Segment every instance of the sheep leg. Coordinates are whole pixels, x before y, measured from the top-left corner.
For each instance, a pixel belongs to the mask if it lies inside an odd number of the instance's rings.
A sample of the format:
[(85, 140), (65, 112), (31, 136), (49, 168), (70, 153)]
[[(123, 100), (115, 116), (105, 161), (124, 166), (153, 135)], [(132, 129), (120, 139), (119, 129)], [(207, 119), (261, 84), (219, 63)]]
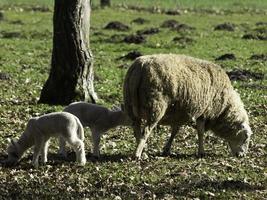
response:
[(100, 152), (99, 147), (101, 134), (95, 131), (92, 131), (93, 148), (93, 156), (97, 158), (101, 157), (100, 156)]
[(166, 155), (170, 155), (171, 146), (174, 139), (179, 130), (179, 126), (175, 126), (177, 125), (173, 126), (172, 125), (172, 130), (170, 138), (168, 140), (165, 145), (163, 149), (163, 155), (168, 156)]
[(152, 131), (155, 127), (157, 124), (157, 122), (153, 123), (155, 124), (149, 126), (145, 126), (144, 130), (143, 131), (142, 137), (140, 139), (135, 153), (135, 157), (138, 159), (142, 158), (141, 157), (142, 152), (145, 146), (147, 140)]
[(198, 155), (199, 157), (203, 157), (205, 153), (204, 148), (204, 141), (203, 137), (204, 139), (205, 125), (205, 121), (203, 120), (197, 120), (197, 126), (198, 142)]
[(47, 157), (49, 144), (49, 140), (45, 141), (47, 142), (44, 142), (42, 149), (41, 155), (42, 163), (46, 163), (47, 161)]
[(67, 157), (66, 148), (65, 149), (66, 143), (66, 142), (64, 138), (62, 137), (59, 138), (59, 143), (60, 147), (58, 153), (58, 154), (63, 156), (65, 159)]
[(76, 161), (81, 165), (85, 165), (86, 161), (85, 151), (84, 148), (84, 144), (82, 140), (77, 137), (73, 138), (73, 137), (69, 138), (66, 138), (66, 139), (68, 142), (73, 148), (76, 154)]
[(44, 147), (44, 143), (43, 138), (37, 138), (39, 139), (35, 139), (35, 141), (34, 150), (32, 163), (35, 168), (38, 168), (39, 165), (38, 160), (43, 147)]
[(142, 136), (141, 129), (141, 121), (140, 120), (136, 120), (133, 126), (134, 135), (136, 140), (136, 142), (138, 145)]

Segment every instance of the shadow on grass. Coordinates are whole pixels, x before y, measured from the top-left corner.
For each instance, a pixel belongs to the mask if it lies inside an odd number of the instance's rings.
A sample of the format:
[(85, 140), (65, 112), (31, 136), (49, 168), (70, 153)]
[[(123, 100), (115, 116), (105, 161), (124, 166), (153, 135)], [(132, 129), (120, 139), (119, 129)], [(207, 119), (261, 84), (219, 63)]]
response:
[[(130, 160), (130, 156), (125, 154), (121, 154), (103, 155), (102, 154), (100, 158), (95, 158), (91, 153), (87, 153), (86, 158), (87, 158), (87, 162), (122, 162), (126, 160)], [(56, 153), (48, 153), (48, 160), (47, 164), (54, 166), (60, 165), (68, 163), (73, 163), (76, 161), (76, 157), (75, 152), (68, 152), (66, 157), (64, 157)], [(31, 154), (27, 156), (22, 158), (16, 165), (10, 166), (5, 163), (8, 157), (6, 154), (0, 154), (0, 166), (7, 168), (18, 168), (26, 170), (34, 167), (31, 164), (32, 156)]]

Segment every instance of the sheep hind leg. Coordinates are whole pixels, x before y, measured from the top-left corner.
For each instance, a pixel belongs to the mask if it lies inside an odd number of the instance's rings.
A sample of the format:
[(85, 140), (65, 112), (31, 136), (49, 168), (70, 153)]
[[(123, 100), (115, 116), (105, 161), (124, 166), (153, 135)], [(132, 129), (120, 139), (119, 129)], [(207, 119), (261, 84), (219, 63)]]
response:
[(198, 142), (198, 157), (203, 157), (205, 155), (204, 146), (204, 139), (205, 125), (205, 121), (201, 119), (198, 119), (197, 122), (197, 126)]
[(153, 129), (156, 125), (158, 123), (156, 123), (151, 126), (145, 126), (143, 132), (142, 136), (139, 141), (135, 154), (135, 157), (138, 159), (142, 158), (141, 157), (142, 152), (145, 146), (147, 140)]
[(58, 153), (59, 155), (64, 157), (65, 159), (67, 156), (66, 147), (66, 143), (65, 139), (61, 136), (60, 135), (59, 141), (59, 145), (60, 147)]
[(73, 147), (76, 154), (76, 161), (81, 165), (85, 165), (86, 161), (85, 151), (84, 148), (84, 144), (82, 140), (77, 137), (73, 138), (66, 138), (66, 139), (71, 146)]
[(180, 127), (175, 125), (176, 126), (172, 126), (172, 130), (171, 135), (165, 145), (163, 149), (163, 155), (165, 156), (170, 155), (171, 146), (174, 139), (178, 132)]
[(155, 111), (150, 113), (159, 113), (159, 115), (157, 116), (154, 115), (152, 119), (148, 120), (145, 124), (142, 131), (140, 131), (141, 133), (141, 137), (138, 144), (135, 154), (135, 157), (140, 160), (142, 152), (145, 146), (147, 140), (149, 136), (152, 132), (152, 131), (156, 126), (160, 120), (163, 116), (167, 107), (166, 105), (162, 105), (162, 108), (161, 106), (160, 111), (152, 110)]
[(42, 149), (41, 156), (41, 160), (43, 164), (47, 162), (47, 157), (49, 144), (49, 140), (48, 140), (44, 142)]
[(141, 127), (141, 120), (136, 120), (134, 123), (133, 128), (134, 134), (135, 140), (136, 138), (136, 142), (138, 145), (142, 136)]

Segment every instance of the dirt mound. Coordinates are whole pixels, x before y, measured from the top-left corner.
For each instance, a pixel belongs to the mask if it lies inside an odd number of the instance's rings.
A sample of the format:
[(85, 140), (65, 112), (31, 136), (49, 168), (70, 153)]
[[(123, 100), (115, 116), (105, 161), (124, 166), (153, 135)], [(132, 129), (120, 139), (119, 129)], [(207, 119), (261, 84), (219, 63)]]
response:
[(160, 32), (159, 28), (150, 28), (146, 29), (137, 31), (138, 36), (139, 35), (144, 35), (142, 34), (147, 35), (156, 34)]
[(236, 59), (235, 55), (231, 53), (226, 53), (228, 54), (224, 54), (220, 56), (215, 59), (217, 61), (232, 60), (236, 60)]
[(179, 32), (190, 31), (195, 30), (195, 28), (190, 26), (186, 24), (179, 24), (174, 28), (171, 29)]
[(255, 54), (251, 56), (250, 59), (254, 60), (258, 60), (267, 61), (267, 54)]
[(0, 80), (9, 80), (11, 78), (10, 75), (6, 73), (0, 72)]
[(267, 40), (267, 35), (260, 34), (254, 33), (251, 33), (243, 35), (242, 39), (253, 40)]
[(219, 24), (214, 27), (214, 30), (218, 30), (229, 31), (235, 31), (236, 25), (232, 23), (226, 22), (228, 23)]
[(166, 13), (164, 14), (169, 15), (181, 15), (181, 11), (179, 10), (168, 10), (164, 12)]
[(10, 38), (23, 38), (23, 34), (22, 36), (21, 32), (9, 32), (4, 31), (0, 32), (0, 37), (9, 39)]
[(267, 26), (267, 22), (258, 22), (257, 21), (256, 26)]
[(254, 32), (261, 34), (263, 34), (267, 35), (267, 25), (266, 27), (264, 26), (256, 28), (255, 27)]
[(127, 43), (131, 43), (138, 44), (143, 43), (147, 40), (146, 39), (143, 35), (137, 34), (131, 34), (133, 35), (129, 35), (125, 37), (123, 41)]
[(136, 50), (134, 50), (130, 52), (124, 56), (123, 56), (117, 59), (124, 59), (133, 60), (137, 58), (138, 57), (142, 56), (143, 54), (140, 52)]
[(189, 45), (195, 42), (196, 41), (191, 38), (187, 37), (175, 37), (174, 36), (173, 41), (181, 46), (184, 46)]
[(150, 21), (143, 18), (137, 18), (133, 20), (132, 19), (132, 23), (141, 24), (147, 23)]
[(235, 80), (248, 81), (249, 79), (260, 80), (264, 79), (264, 74), (260, 73), (253, 72), (246, 70), (238, 69), (234, 69), (231, 71), (227, 72), (228, 76), (229, 76), (230, 80)]
[(108, 29), (122, 31), (128, 31), (130, 29), (129, 26), (126, 25), (118, 21), (111, 21), (113, 22), (109, 22), (104, 28), (104, 29)]
[(181, 24), (177, 21), (173, 19), (169, 19), (171, 20), (167, 20), (162, 23), (161, 27), (164, 28), (175, 28), (179, 25)]

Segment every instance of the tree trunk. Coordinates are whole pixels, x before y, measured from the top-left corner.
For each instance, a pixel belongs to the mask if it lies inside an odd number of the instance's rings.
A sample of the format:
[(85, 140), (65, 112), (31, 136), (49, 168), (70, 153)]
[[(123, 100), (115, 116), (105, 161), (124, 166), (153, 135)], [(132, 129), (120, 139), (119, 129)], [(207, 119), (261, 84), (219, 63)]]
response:
[(100, 5), (102, 8), (105, 7), (110, 7), (111, 5), (111, 4), (110, 0), (100, 0)]
[(53, 37), (53, 46), (51, 66), (49, 77), (44, 86), (41, 92), (39, 103), (58, 104), (68, 104), (78, 97), (85, 101), (95, 102), (97, 98), (95, 91), (94, 93), (93, 76), (93, 59), (89, 47), (90, 12), (91, 14), (90, 0), (55, 0), (54, 9), (53, 26), (54, 30)]

